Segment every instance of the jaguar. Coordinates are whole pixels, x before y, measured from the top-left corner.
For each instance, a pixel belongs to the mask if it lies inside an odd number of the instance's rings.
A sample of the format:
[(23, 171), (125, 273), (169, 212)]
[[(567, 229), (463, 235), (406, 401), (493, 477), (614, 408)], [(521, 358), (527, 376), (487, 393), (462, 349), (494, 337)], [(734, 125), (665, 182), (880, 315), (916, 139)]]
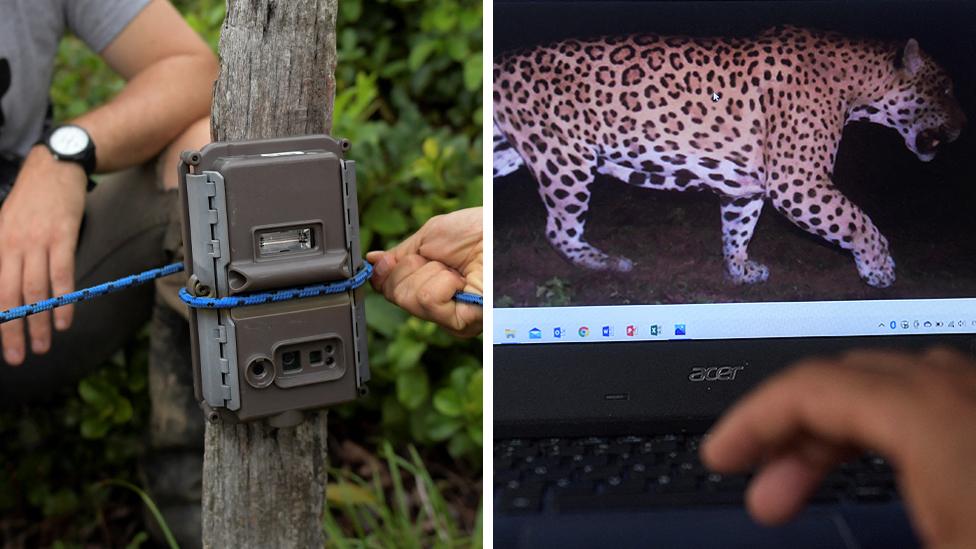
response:
[(920, 161), (932, 161), (940, 145), (957, 139), (967, 123), (948, 73), (912, 39), (897, 41), (853, 38), (837, 33), (781, 25), (750, 38), (637, 35), (567, 40), (498, 55), (493, 64), (494, 141), (493, 174), (498, 179), (524, 166), (533, 174), (547, 212), (545, 235), (555, 249), (574, 264), (594, 270), (631, 271), (632, 260), (594, 248), (583, 236), (595, 176), (609, 176), (639, 187), (671, 191), (708, 190), (718, 195), (722, 232), (722, 254), (727, 278), (738, 285), (767, 281), (770, 269), (749, 257), (748, 248), (759, 218), (767, 204), (802, 229), (850, 252), (861, 280), (880, 289), (895, 283), (895, 264), (888, 241), (866, 213), (836, 189), (832, 174), (845, 124), (864, 120), (895, 129)]

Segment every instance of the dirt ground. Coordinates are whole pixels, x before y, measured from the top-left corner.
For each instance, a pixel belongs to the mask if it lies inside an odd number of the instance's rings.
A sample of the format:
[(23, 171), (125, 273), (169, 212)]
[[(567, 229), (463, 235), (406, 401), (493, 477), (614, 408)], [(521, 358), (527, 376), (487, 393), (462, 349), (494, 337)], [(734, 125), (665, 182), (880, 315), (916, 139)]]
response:
[(942, 152), (933, 162), (923, 163), (907, 151), (895, 132), (868, 124), (856, 124), (847, 129), (838, 156), (835, 179), (837, 187), (869, 214), (888, 239), (896, 264), (897, 282), (888, 289), (874, 289), (859, 279), (851, 254), (802, 231), (771, 208), (765, 208), (749, 250), (751, 258), (770, 267), (770, 280), (757, 285), (735, 286), (724, 279), (718, 199), (712, 193), (678, 193), (638, 189), (606, 177), (598, 177), (591, 187), (593, 193), (586, 229), (587, 240), (607, 253), (626, 256), (635, 263), (630, 273), (593, 272), (571, 265), (552, 248), (544, 236), (545, 210), (531, 175), (524, 169), (494, 182), (494, 283), (496, 307), (519, 306), (745, 302), (976, 297), (976, 178), (966, 173), (976, 142), (970, 132)]

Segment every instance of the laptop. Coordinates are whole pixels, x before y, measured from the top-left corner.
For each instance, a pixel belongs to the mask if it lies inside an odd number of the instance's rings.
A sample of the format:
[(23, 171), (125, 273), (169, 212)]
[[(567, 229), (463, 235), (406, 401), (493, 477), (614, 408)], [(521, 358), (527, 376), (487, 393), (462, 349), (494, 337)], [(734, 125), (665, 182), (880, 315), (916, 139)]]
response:
[[(596, 152), (607, 162), (579, 172), (585, 183), (585, 215), (577, 216), (547, 192), (523, 156), (540, 150), (525, 148), (499, 100), (505, 92), (496, 88), (494, 178), (494, 431), (494, 547), (814, 547), (821, 548), (914, 547), (918, 545), (888, 463), (869, 452), (833, 470), (805, 510), (791, 523), (773, 528), (756, 525), (742, 506), (749, 475), (717, 475), (701, 466), (697, 451), (703, 435), (726, 408), (759, 383), (800, 359), (866, 348), (917, 350), (944, 344), (976, 357), (976, 218), (970, 211), (976, 195), (967, 164), (976, 154), (976, 133), (969, 127), (928, 160), (922, 147), (910, 150), (902, 133), (867, 121), (850, 121), (843, 130), (831, 180), (836, 190), (867, 214), (887, 241), (893, 261), (885, 277), (861, 271), (851, 253), (766, 202), (748, 247), (749, 259), (763, 265), (767, 275), (741, 281), (723, 258), (723, 198), (706, 185), (697, 192), (649, 188), (619, 175), (642, 171), (608, 146)], [(524, 55), (540, 45), (575, 39), (582, 48), (604, 37), (650, 36), (747, 39), (784, 25), (872, 40), (912, 40), (952, 78), (954, 98), (971, 121), (976, 115), (975, 35), (967, 31), (976, 21), (976, 6), (963, 2), (668, 2), (494, 2), (495, 79), (504, 76), (497, 63), (510, 55)], [(728, 99), (721, 90), (711, 89), (705, 106)], [(567, 246), (566, 224), (585, 235)], [(559, 99), (535, 102), (557, 110)]]

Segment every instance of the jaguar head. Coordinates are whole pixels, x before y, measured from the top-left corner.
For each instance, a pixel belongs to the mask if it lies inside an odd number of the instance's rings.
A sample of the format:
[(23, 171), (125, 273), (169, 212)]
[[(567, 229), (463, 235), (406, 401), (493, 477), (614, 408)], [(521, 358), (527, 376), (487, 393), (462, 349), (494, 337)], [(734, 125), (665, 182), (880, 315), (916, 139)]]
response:
[(966, 123), (966, 117), (955, 96), (951, 79), (945, 70), (921, 50), (917, 41), (911, 38), (895, 58), (896, 72), (894, 83), (895, 92), (891, 98), (895, 101), (894, 120), (905, 138), (906, 146), (924, 162), (934, 159), (938, 146), (958, 139)]
[(966, 124), (966, 117), (955, 96), (951, 78), (939, 64), (921, 49), (916, 39), (910, 39), (895, 52), (892, 58), (892, 76), (884, 88), (869, 104), (855, 108), (861, 119), (867, 119), (894, 128), (900, 132), (908, 149), (923, 161), (932, 161), (940, 145), (954, 141), (959, 137)]

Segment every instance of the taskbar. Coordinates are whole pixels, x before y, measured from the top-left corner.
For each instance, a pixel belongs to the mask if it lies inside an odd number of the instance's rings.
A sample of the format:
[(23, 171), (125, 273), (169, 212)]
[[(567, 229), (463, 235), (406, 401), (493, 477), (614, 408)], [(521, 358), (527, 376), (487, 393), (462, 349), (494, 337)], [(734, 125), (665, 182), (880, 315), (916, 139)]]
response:
[(494, 308), (493, 337), (494, 344), (529, 344), (536, 343), (648, 341), (798, 337), (824, 337), (976, 333), (976, 298), (867, 301), (846, 301), (605, 306), (530, 308)]

